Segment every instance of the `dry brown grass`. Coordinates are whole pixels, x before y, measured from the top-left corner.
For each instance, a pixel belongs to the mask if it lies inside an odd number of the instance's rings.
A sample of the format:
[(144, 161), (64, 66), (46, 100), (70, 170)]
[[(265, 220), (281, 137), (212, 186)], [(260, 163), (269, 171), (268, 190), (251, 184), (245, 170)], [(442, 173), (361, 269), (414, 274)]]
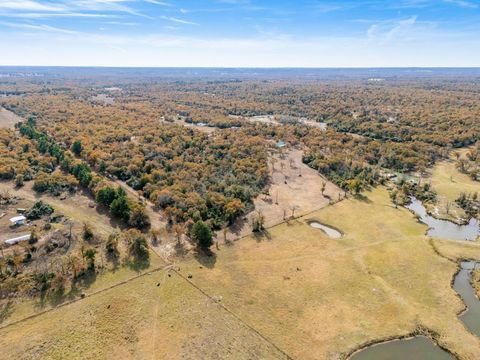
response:
[(8, 359), (16, 358), (29, 359), (39, 358), (46, 359), (124, 359), (128, 358), (145, 359), (200, 359), (237, 359), (244, 358), (281, 359), (286, 357), (272, 345), (218, 305), (173, 272), (168, 275), (165, 270), (133, 281), (126, 286), (116, 288), (59, 309), (44, 316), (38, 317), (0, 331), (1, 358)]
[[(292, 208), (296, 217), (307, 214), (327, 206), (331, 201), (335, 202), (342, 198), (344, 193), (342, 190), (302, 162), (302, 151), (297, 149), (290, 149), (281, 154), (272, 154), (269, 161), (269, 165), (271, 185), (269, 189), (269, 195), (259, 195), (254, 201), (255, 211), (247, 215), (243, 221), (238, 221), (227, 238), (231, 240), (248, 235), (252, 232), (251, 222), (253, 218), (257, 217), (259, 212), (265, 217), (265, 227), (271, 227), (281, 223), (292, 216)], [(322, 183), (326, 184), (325, 190), (322, 195)], [(223, 235), (219, 235), (219, 239), (223, 239)], [(273, 164), (271, 158), (275, 159)]]
[(163, 119), (160, 120), (160, 123), (168, 125), (178, 125), (193, 129), (207, 134), (211, 134), (217, 130), (217, 128), (212, 126), (202, 126), (191, 123), (189, 123), (184, 120), (180, 118), (179, 118), (172, 121), (166, 121)]
[(473, 271), (472, 276), (472, 282), (474, 287), (476, 291), (477, 297), (480, 296), (480, 269), (477, 269)]
[(224, 304), (297, 359), (335, 359), (369, 341), (407, 334), (421, 326), (438, 333), (440, 343), (464, 359), (475, 359), (480, 357), (480, 340), (468, 332), (457, 317), (457, 313), (463, 309), (463, 304), (451, 287), (451, 280), (456, 270), (456, 264), (437, 255), (424, 233), (427, 227), (416, 222), (413, 216), (406, 209), (396, 209), (392, 206), (384, 189), (378, 189), (361, 199), (350, 199), (323, 209), (309, 216), (340, 229), (346, 233), (342, 240), (331, 240), (318, 230), (311, 228), (302, 221), (294, 221), (270, 229), (269, 236), (261, 239), (247, 238), (230, 247), (222, 247), (212, 268), (207, 271), (196, 271), (197, 262), (193, 260), (182, 266), (182, 272), (193, 274), (193, 281), (209, 293), (223, 296)]
[(480, 244), (477, 239), (477, 241), (459, 241), (439, 239), (434, 239), (433, 242), (435, 247), (441, 255), (453, 260), (454, 261), (461, 259), (474, 259), (480, 260)]
[[(169, 279), (165, 270), (136, 280), (0, 331), (0, 346), (5, 357), (46, 358), (175, 358), (282, 358), (282, 354), (272, 343), (293, 357), (300, 359), (337, 359), (368, 341), (407, 334), (421, 326), (439, 334), (438, 341), (462, 359), (480, 359), (480, 340), (466, 330), (456, 314), (463, 309), (463, 304), (451, 287), (451, 280), (457, 268), (457, 264), (436, 253), (446, 251), (453, 258), (477, 254), (474, 243), (430, 241), (423, 235), (426, 229), (406, 209), (395, 209), (391, 204), (386, 189), (380, 188), (359, 198), (346, 200), (307, 216), (342, 230), (345, 234), (342, 239), (333, 240), (301, 219), (274, 227), (262, 238), (248, 237), (228, 246), (222, 246), (215, 256), (196, 255), (177, 264), (181, 278), (174, 272)], [(221, 307), (211, 298), (220, 299)]]
[[(455, 220), (459, 218), (465, 218), (466, 216), (464, 210), (459, 207), (455, 202), (462, 192), (468, 194), (477, 192), (480, 193), (480, 183), (472, 180), (468, 175), (460, 173), (456, 167), (455, 161), (450, 160), (437, 163), (432, 171), (431, 178), (431, 182), (432, 188), (438, 193), (438, 202), (434, 206), (430, 206), (430, 211), (438, 217), (442, 218)], [(450, 208), (447, 215), (447, 202)]]

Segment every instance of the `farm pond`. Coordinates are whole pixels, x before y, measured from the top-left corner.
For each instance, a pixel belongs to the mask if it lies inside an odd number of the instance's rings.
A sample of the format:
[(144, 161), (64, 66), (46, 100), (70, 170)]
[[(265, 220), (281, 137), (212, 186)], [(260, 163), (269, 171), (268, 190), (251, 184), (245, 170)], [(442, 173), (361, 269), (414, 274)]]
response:
[(319, 229), (325, 233), (326, 235), (330, 237), (330, 238), (337, 239), (342, 237), (342, 233), (339, 231), (329, 226), (323, 224), (317, 221), (309, 221), (308, 224), (312, 227), (318, 229)]

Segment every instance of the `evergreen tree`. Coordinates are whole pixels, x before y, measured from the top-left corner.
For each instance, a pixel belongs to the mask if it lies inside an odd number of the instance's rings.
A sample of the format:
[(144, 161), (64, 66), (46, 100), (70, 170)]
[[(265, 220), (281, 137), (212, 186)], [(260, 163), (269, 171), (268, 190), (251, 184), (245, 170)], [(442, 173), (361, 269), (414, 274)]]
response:
[(192, 239), (197, 243), (200, 248), (204, 249), (208, 249), (213, 243), (212, 234), (211, 230), (208, 225), (206, 225), (203, 221), (199, 220), (193, 226), (191, 231)]

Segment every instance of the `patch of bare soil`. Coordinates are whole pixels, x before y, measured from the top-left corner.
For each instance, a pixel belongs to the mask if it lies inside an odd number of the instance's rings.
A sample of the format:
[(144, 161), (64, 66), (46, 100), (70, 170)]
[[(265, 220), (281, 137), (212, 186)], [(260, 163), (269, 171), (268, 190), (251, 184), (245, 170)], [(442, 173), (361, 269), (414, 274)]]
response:
[(216, 127), (206, 125), (190, 123), (186, 122), (182, 117), (179, 117), (173, 121), (167, 121), (163, 118), (160, 119), (160, 123), (170, 125), (180, 125), (189, 128), (195, 129), (199, 131), (203, 132), (207, 134), (210, 134), (216, 131)]
[(14, 126), (17, 122), (21, 122), (23, 119), (12, 112), (2, 107), (0, 107), (0, 128), (13, 128)]
[(90, 100), (93, 103), (104, 105), (112, 105), (115, 103), (115, 99), (112, 97), (106, 94), (98, 94), (96, 95), (91, 97)]
[(256, 123), (267, 124), (277, 126), (287, 123), (291, 123), (291, 124), (295, 123), (304, 125), (310, 127), (318, 128), (322, 130), (326, 130), (328, 124), (321, 122), (319, 122), (305, 118), (299, 118), (283, 116), (273, 115), (262, 115), (247, 117), (245, 117), (230, 115), (230, 117), (238, 119), (239, 118), (245, 119), (248, 121)]
[[(234, 224), (227, 235), (227, 240), (233, 240), (252, 233), (252, 220), (260, 215), (264, 217), (264, 227), (268, 228), (278, 224), (290, 218), (305, 215), (344, 198), (344, 191), (302, 162), (302, 151), (297, 149), (291, 149), (281, 153), (275, 153), (270, 156), (269, 164), (271, 183), (268, 193), (259, 195), (254, 201), (255, 210)], [(224, 234), (217, 234), (218, 239), (223, 239)], [(324, 191), (321, 190), (325, 186)]]
[(248, 117), (247, 119), (252, 122), (256, 122), (264, 124), (279, 125), (281, 124), (276, 120), (274, 115), (258, 115), (260, 116), (256, 116)]

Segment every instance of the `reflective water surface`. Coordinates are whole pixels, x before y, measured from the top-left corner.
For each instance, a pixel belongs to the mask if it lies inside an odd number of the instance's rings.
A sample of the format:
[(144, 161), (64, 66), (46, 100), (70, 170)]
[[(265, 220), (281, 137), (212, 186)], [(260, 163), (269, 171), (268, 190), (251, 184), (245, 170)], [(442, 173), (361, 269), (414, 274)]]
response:
[(480, 337), (480, 301), (477, 297), (474, 289), (471, 283), (471, 273), (474, 268), (480, 268), (480, 264), (473, 261), (465, 261), (461, 263), (461, 269), (455, 278), (453, 286), (454, 290), (459, 294), (467, 307), (466, 311), (460, 315), (460, 319), (464, 322), (465, 326), (473, 333)]
[(393, 341), (379, 344), (365, 349), (353, 355), (350, 359), (353, 360), (433, 360), (454, 360), (455, 357), (434, 344), (430, 339), (422, 336), (418, 336), (413, 338)]
[(480, 224), (478, 220), (472, 218), (468, 224), (464, 225), (458, 225), (450, 221), (436, 219), (428, 214), (422, 202), (411, 196), (411, 203), (405, 207), (413, 211), (419, 216), (421, 221), (429, 226), (428, 235), (434, 237), (438, 237), (456, 240), (467, 240), (471, 241), (476, 239), (480, 232)]

